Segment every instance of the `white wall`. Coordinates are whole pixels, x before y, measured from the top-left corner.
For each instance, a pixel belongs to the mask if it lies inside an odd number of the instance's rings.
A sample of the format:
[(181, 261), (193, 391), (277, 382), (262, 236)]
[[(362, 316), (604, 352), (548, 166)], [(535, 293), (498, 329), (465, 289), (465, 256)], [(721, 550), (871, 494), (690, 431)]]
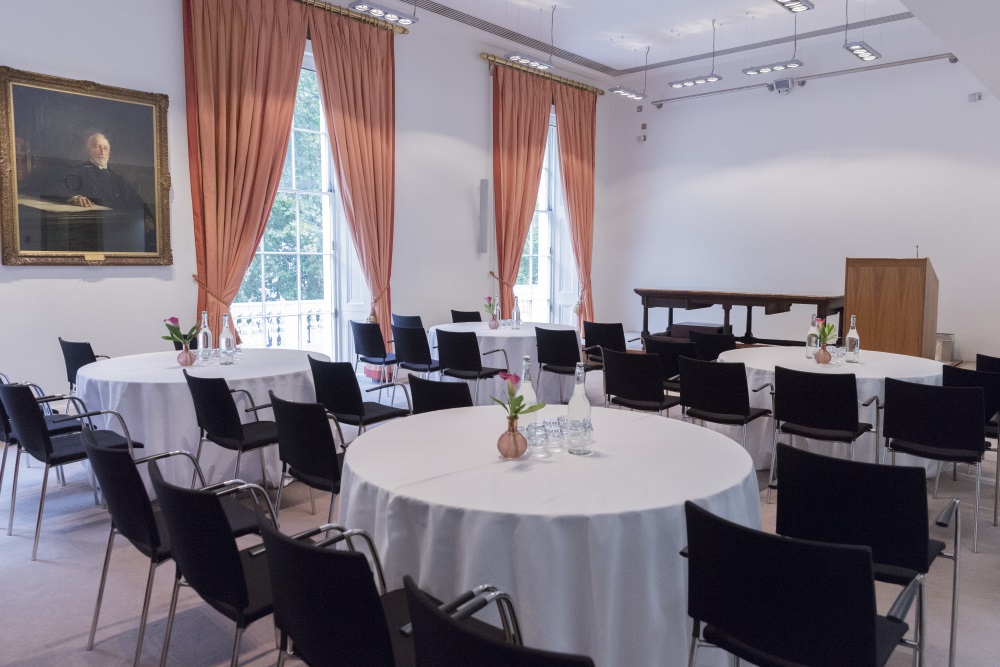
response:
[[(843, 293), (845, 257), (914, 257), (917, 244), (922, 257), (930, 257), (940, 281), (939, 331), (957, 334), (957, 354), (970, 359), (977, 352), (1000, 354), (999, 316), (991, 304), (1000, 282), (995, 260), (1000, 242), (1000, 150), (1000, 104), (989, 94), (979, 103), (968, 103), (966, 94), (983, 88), (961, 65), (940, 61), (812, 81), (785, 97), (759, 90), (668, 103), (660, 110), (648, 108), (640, 115), (649, 125), (647, 142), (638, 145), (634, 105), (615, 106), (612, 122), (607, 211), (596, 245), (604, 249), (594, 275), (600, 320), (624, 320), (627, 327), (641, 328), (641, 306), (633, 287), (681, 288), (832, 295)], [(798, 338), (808, 328), (808, 307), (797, 307), (787, 314), (764, 317), (759, 308), (753, 328), (757, 336)], [(675, 321), (721, 321), (721, 310), (678, 313)], [(656, 331), (664, 326), (667, 311), (661, 309), (651, 323)], [(742, 332), (743, 313), (733, 312), (737, 332)]]

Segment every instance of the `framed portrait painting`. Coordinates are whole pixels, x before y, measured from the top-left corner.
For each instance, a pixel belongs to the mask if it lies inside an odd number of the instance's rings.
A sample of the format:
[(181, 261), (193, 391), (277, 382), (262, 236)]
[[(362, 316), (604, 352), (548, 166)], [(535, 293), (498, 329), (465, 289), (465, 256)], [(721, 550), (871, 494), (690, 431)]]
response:
[(2, 221), (2, 262), (7, 265), (171, 265), (166, 115), (169, 101), (165, 95), (137, 91), (0, 67), (0, 214)]

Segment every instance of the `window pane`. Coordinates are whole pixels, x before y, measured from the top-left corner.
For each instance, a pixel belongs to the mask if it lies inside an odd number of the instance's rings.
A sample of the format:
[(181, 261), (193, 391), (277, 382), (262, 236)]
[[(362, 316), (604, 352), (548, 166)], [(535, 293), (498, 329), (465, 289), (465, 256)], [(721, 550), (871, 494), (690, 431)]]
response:
[(300, 252), (306, 253), (323, 252), (323, 234), (322, 201), (323, 195), (313, 195), (301, 194), (299, 198), (299, 218)]
[(262, 300), (261, 283), (261, 263), (260, 256), (256, 255), (252, 260), (245, 275), (239, 291), (234, 302), (244, 303), (251, 302), (259, 302)]
[(310, 190), (317, 191), (321, 189), (321, 135), (307, 132), (294, 131), (295, 149), (295, 176), (296, 188), (300, 190)]
[(312, 301), (324, 299), (324, 278), (323, 255), (300, 255), (301, 267), (301, 275), (300, 279), (301, 289), (301, 294), (300, 299), (303, 301)]
[(268, 301), (296, 301), (298, 297), (297, 255), (262, 255), (263, 269), (265, 276), (265, 283), (266, 297)]
[(320, 97), (317, 76), (315, 71), (302, 69), (298, 85), (293, 124), (295, 128), (312, 130), (317, 132), (321, 130), (320, 119)]
[(294, 194), (278, 192), (264, 233), (260, 249), (265, 252), (292, 252), (296, 250), (295, 198)]
[(288, 149), (287, 147), (279, 188), (290, 189), (294, 187), (292, 171), (293, 167), (293, 151), (292, 142), (290, 138)]

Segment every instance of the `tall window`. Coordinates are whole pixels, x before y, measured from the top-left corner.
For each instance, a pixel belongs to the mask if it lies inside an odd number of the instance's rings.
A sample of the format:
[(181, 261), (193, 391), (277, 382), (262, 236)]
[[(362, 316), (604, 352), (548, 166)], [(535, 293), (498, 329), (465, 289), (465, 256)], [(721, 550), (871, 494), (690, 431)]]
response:
[(571, 311), (577, 300), (578, 280), (566, 221), (564, 200), (559, 174), (557, 137), (555, 114), (551, 114), (539, 190), (536, 206), (523, 251), (517, 281), (514, 288), (523, 319), (527, 321), (575, 324), (575, 316)]
[(335, 198), (333, 172), (325, 120), (323, 115), (316, 72), (310, 68), (303, 68), (300, 75), (292, 129), (278, 192), (259, 248), (248, 270), (232, 308), (235, 323), (247, 347), (289, 348), (313, 350), (333, 355), (336, 340), (333, 317), (335, 312), (334, 231), (340, 203)]

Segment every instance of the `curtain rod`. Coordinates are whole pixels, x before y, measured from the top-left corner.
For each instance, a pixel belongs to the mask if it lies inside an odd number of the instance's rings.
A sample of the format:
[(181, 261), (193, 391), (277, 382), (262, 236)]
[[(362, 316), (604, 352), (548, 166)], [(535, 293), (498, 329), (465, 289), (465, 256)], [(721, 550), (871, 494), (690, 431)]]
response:
[(604, 90), (581, 82), (570, 79), (546, 72), (542, 72), (516, 63), (513, 63), (501, 57), (486, 53), (481, 53), (480, 57), (492, 65), (500, 65), (514, 69), (570, 86), (571, 87), (584, 90), (599, 95), (604, 95)]
[(407, 28), (363, 14), (352, 11), (346, 8), (315, 0), (295, 0), (295, 2), (323, 10), (385, 30), (390, 30), (400, 35), (410, 34)]

